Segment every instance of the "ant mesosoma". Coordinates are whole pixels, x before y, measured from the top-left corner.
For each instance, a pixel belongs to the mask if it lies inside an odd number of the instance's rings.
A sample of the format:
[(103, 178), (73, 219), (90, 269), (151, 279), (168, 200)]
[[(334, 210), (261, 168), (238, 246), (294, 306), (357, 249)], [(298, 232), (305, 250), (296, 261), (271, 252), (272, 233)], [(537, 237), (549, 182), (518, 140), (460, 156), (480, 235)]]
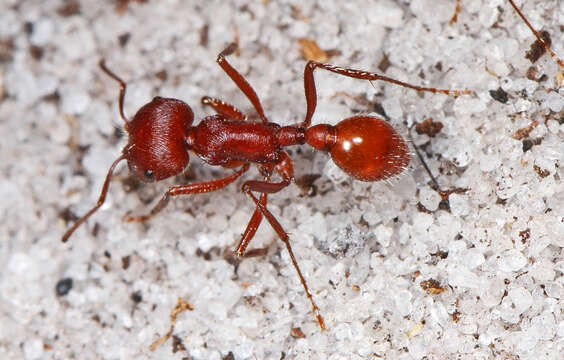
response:
[[(119, 111), (129, 137), (128, 143), (108, 171), (97, 204), (71, 227), (61, 238), (65, 243), (76, 229), (104, 203), (108, 190), (111, 175), (120, 161), (126, 160), (130, 170), (140, 181), (155, 182), (181, 173), (189, 163), (189, 151), (193, 152), (208, 164), (239, 169), (224, 178), (200, 183), (171, 186), (161, 199), (148, 214), (139, 216), (126, 215), (123, 220), (131, 222), (145, 222), (165, 208), (171, 197), (216, 191), (232, 183), (248, 170), (251, 163), (258, 165), (263, 181), (251, 180), (243, 183), (242, 190), (255, 203), (256, 208), (235, 250), (236, 256), (243, 256), (264, 216), (284, 243), (321, 328), (325, 328), (323, 319), (301, 272), (292, 250), (288, 235), (275, 217), (267, 208), (267, 196), (278, 192), (290, 184), (294, 178), (292, 160), (284, 149), (289, 146), (307, 144), (318, 150), (330, 153), (332, 159), (345, 173), (358, 180), (370, 182), (391, 178), (404, 170), (410, 162), (410, 152), (404, 139), (385, 121), (375, 116), (359, 115), (344, 119), (336, 125), (320, 124), (311, 126), (311, 120), (317, 104), (316, 88), (313, 73), (318, 67), (347, 77), (372, 81), (381, 80), (419, 91), (448, 94), (454, 96), (472, 93), (467, 90), (448, 90), (416, 86), (373, 73), (311, 61), (306, 64), (304, 72), (304, 83), (307, 106), (305, 120), (299, 124), (290, 126), (281, 126), (268, 120), (256, 92), (241, 74), (229, 64), (225, 57), (237, 50), (234, 42), (218, 55), (217, 62), (249, 100), (258, 114), (261, 122), (250, 122), (245, 114), (234, 106), (219, 99), (205, 96), (201, 99), (202, 103), (214, 109), (217, 114), (204, 117), (197, 125), (193, 125), (194, 116), (190, 106), (177, 99), (157, 97), (139, 109), (131, 121), (125, 116), (123, 108), (126, 83), (106, 67), (103, 59), (99, 65), (104, 72), (120, 84)], [(273, 183), (271, 176), (276, 173), (281, 180)], [(261, 193), (259, 199), (253, 192)]]

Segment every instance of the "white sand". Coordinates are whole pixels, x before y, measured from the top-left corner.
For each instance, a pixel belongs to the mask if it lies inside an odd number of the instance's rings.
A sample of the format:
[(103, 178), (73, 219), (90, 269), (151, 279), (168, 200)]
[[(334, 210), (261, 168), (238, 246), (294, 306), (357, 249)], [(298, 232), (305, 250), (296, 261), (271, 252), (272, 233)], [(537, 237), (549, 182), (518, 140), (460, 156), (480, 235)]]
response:
[[(0, 358), (5, 359), (423, 359), (560, 359), (564, 353), (564, 272), (563, 90), (557, 86), (558, 65), (546, 55), (535, 65), (542, 82), (528, 80), (525, 74), (531, 63), (523, 57), (534, 37), (505, 0), (465, 1), (457, 24), (448, 26), (455, 2), (442, 0), (330, 2), (272, 1), (150, 1), (144, 4), (133, 3), (120, 15), (109, 1), (80, 1), (80, 14), (64, 17), (56, 12), (63, 2), (3, 0), (0, 9), (0, 54), (4, 55), (0, 70), (0, 174)], [(106, 203), (64, 246), (59, 239), (68, 225), (60, 214), (67, 209), (81, 216), (96, 202), (106, 171), (127, 140), (115, 131), (122, 126), (117, 109), (118, 85), (97, 68), (100, 57), (129, 84), (124, 108), (129, 116), (155, 95), (177, 97), (191, 104), (198, 119), (211, 113), (198, 103), (202, 95), (218, 96), (253, 114), (250, 104), (214, 61), (219, 51), (233, 39), (236, 28), (241, 52), (230, 59), (254, 86), (270, 119), (284, 125), (300, 122), (305, 114), (302, 73), (305, 62), (299, 51), (298, 38), (314, 39), (322, 49), (341, 51), (329, 59), (334, 64), (376, 71), (384, 53), (390, 60), (386, 75), (414, 83), (445, 88), (469, 88), (477, 95), (455, 99), (442, 95), (420, 94), (393, 85), (349, 79), (317, 71), (319, 105), (313, 121), (333, 123), (359, 112), (371, 112), (379, 102), (394, 125), (405, 135), (407, 126), (431, 117), (445, 126), (436, 138), (416, 134), (414, 140), (430, 157), (426, 161), (443, 188), (462, 187), (469, 191), (449, 196), (450, 212), (438, 209), (439, 202), (418, 159), (394, 184), (356, 182), (342, 175), (325, 156), (306, 147), (292, 150), (297, 175), (320, 173), (317, 197), (299, 197), (300, 189), (294, 185), (271, 197), (269, 207), (290, 234), (294, 250), (328, 328), (321, 333), (285, 249), (267, 224), (262, 225), (250, 248), (268, 246), (268, 255), (245, 260), (236, 268), (221, 256), (234, 247), (254, 208), (236, 184), (216, 193), (177, 199), (159, 216), (145, 225), (122, 223), (121, 218), (127, 211), (146, 212), (169, 185), (189, 181), (182, 177), (128, 191), (128, 170), (122, 165), (115, 174)], [(556, 0), (528, 0), (523, 9), (534, 25), (551, 33), (554, 50), (564, 57), (564, 2)], [(172, 354), (171, 339), (151, 353), (147, 346), (169, 330), (169, 314), (180, 296), (196, 308), (179, 316), (174, 332), (185, 348)], [(207, 167), (193, 157), (191, 171), (197, 180), (215, 179), (230, 171)], [(445, 290), (437, 296), (422, 290), (421, 281), (436, 279)], [(73, 278), (73, 287), (66, 296), (56, 296), (55, 285), (63, 278)], [(488, 91), (501, 88), (509, 94), (507, 104), (493, 100)], [(525, 140), (513, 139), (515, 132), (535, 122)], [(300, 328), (306, 338), (291, 337), (291, 328)], [(40, 59), (33, 59), (30, 46), (43, 50)], [(165, 69), (168, 75), (164, 82), (154, 75)], [(209, 27), (204, 47), (201, 33), (205, 25)], [(118, 38), (129, 34), (128, 42), (120, 47)], [(343, 93), (369, 101), (358, 103)], [(138, 305), (131, 299), (134, 293), (141, 296)], [(417, 210), (419, 202), (432, 213)], [(259, 178), (254, 170), (245, 179)]]

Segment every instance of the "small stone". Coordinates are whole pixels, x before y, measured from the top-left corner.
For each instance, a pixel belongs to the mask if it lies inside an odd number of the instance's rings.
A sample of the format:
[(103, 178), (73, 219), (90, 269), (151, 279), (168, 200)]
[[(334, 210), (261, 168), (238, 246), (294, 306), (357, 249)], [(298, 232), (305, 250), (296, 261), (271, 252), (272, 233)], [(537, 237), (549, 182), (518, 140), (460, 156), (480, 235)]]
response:
[(42, 341), (38, 339), (30, 339), (24, 343), (23, 350), (25, 355), (25, 359), (28, 360), (41, 359), (44, 353), (44, 349)]
[(71, 278), (64, 278), (60, 280), (59, 280), (56, 285), (56, 292), (57, 296), (64, 296), (68, 294), (72, 288), (73, 286), (73, 279)]
[(500, 157), (497, 155), (486, 155), (484, 154), (479, 157), (480, 170), (484, 172), (489, 172), (494, 170), (498, 168), (501, 162)]
[(429, 211), (436, 211), (442, 199), (438, 193), (428, 187), (423, 187), (420, 191), (419, 196), (419, 200), (421, 204)]
[(521, 314), (527, 310), (532, 305), (533, 299), (531, 293), (526, 289), (522, 287), (517, 287), (508, 291), (508, 297), (512, 303), (512, 307), (516, 313)]
[(564, 96), (560, 95), (560, 94), (554, 91), (551, 91), (546, 98), (546, 104), (551, 110), (552, 111), (556, 113), (561, 112), (564, 107)]
[(512, 272), (517, 271), (524, 267), (527, 263), (527, 259), (522, 253), (515, 249), (511, 249), (504, 252), (498, 262), (499, 269), (503, 271)]
[(449, 197), (449, 202), (451, 213), (455, 216), (464, 216), (469, 214), (470, 208), (467, 195), (461, 194), (452, 193)]
[(479, 277), (467, 268), (460, 265), (449, 267), (448, 272), (448, 281), (451, 286), (455, 286), (469, 288), (479, 288), (481, 283)]

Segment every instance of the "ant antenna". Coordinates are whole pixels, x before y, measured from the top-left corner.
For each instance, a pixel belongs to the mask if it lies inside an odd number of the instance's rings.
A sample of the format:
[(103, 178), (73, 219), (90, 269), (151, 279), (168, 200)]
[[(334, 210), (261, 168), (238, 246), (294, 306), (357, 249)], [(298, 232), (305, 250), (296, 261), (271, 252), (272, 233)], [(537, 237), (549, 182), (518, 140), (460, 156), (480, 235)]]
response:
[(120, 84), (119, 106), (120, 116), (124, 120), (126, 129), (130, 122), (125, 115), (123, 110), (124, 104), (124, 100), (126, 89), (126, 84), (123, 80), (105, 66), (105, 59), (101, 59), (99, 63), (100, 68), (109, 76), (115, 80)]
[(102, 189), (101, 193), (96, 205), (85, 215), (81, 218), (70, 228), (65, 233), (62, 238), (62, 242), (64, 243), (68, 241), (68, 239), (79, 226), (84, 222), (95, 212), (102, 206), (105, 201), (109, 185), (110, 178), (115, 168), (120, 161), (125, 159), (125, 155), (123, 154), (114, 161), (109, 170), (106, 176)]

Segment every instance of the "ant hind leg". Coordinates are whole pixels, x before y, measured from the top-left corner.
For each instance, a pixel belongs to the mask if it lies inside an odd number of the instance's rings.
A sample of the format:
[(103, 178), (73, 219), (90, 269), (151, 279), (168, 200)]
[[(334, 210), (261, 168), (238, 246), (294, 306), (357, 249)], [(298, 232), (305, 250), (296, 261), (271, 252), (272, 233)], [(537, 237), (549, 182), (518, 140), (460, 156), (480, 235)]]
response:
[[(314, 313), (321, 329), (325, 329), (325, 325), (324, 321), (309, 289), (306, 281), (301, 271), (294, 254), (289, 240), (289, 236), (274, 215), (266, 208), (266, 196), (264, 197), (265, 203), (262, 203), (263, 195), (277, 193), (289, 185), (293, 178), (293, 165), (287, 153), (283, 152), (283, 156), (279, 163), (274, 167), (282, 178), (282, 181), (275, 183), (264, 181), (248, 181), (243, 184), (242, 191), (250, 197), (255, 204), (257, 208), (267, 220), (279, 237), (284, 243), (290, 257), (292, 263), (297, 273), (301, 283), (310, 302)], [(262, 193), (260, 201), (253, 193), (253, 191)]]
[[(249, 257), (254, 256), (255, 249), (249, 250), (247, 253), (246, 249), (251, 241), (254, 237), (262, 221), (263, 217), (261, 210), (257, 207), (254, 212), (246, 227), (245, 231), (241, 237), (241, 239), (234, 252), (236, 256), (241, 257), (247, 256)], [(270, 178), (272, 174), (274, 167), (270, 164), (265, 164), (259, 167), (259, 171), (263, 174), (264, 182), (268, 183), (272, 182)], [(267, 203), (267, 193), (262, 193), (259, 201), (265, 208)], [(260, 254), (260, 249), (257, 249), (259, 252)]]

